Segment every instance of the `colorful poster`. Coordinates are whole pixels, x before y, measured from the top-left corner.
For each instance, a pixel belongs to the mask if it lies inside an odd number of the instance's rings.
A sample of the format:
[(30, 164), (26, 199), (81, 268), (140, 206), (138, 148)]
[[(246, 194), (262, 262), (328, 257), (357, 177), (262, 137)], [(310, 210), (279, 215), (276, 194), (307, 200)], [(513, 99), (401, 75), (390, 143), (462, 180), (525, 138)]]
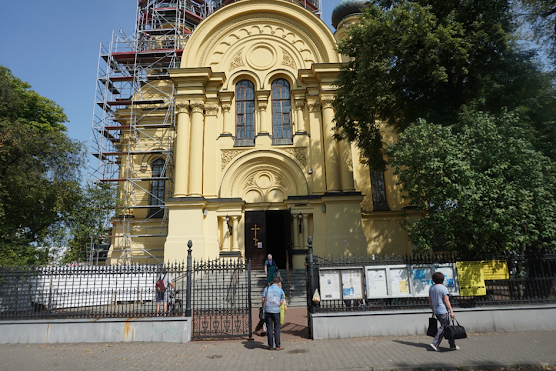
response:
[(432, 285), (432, 276), (433, 270), (431, 266), (429, 265), (424, 266), (420, 265), (411, 265), (411, 270), (413, 277), (412, 281), (413, 283), (413, 292), (415, 296), (420, 297), (428, 297), (429, 289)]
[(340, 270), (333, 269), (335, 270), (320, 270), (319, 275), (321, 300), (341, 300), (342, 296), (340, 276)]
[(482, 261), (483, 267), (482, 265), (483, 276), (485, 280), (505, 280), (509, 279), (509, 272), (507, 262), (498, 260), (494, 260), (490, 261)]
[(460, 293), (463, 296), (482, 296), (486, 295), (486, 290), (483, 273), (483, 264), (479, 261), (469, 261), (465, 262), (457, 262), (456, 265), (459, 279)]
[(459, 284), (455, 266), (452, 262), (448, 264), (434, 265), (434, 271), (443, 273), (445, 278), (444, 283), (443, 283), (446, 287), (450, 295), (460, 295), (459, 288)]
[(344, 300), (357, 299), (363, 299), (362, 278), (362, 269), (346, 269), (341, 271), (342, 283), (342, 291)]

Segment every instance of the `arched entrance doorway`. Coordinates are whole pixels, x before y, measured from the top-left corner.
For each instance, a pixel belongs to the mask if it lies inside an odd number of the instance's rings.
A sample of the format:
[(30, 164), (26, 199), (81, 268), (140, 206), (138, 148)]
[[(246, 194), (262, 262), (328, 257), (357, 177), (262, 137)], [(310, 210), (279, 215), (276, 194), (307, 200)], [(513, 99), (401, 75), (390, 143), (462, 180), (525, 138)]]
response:
[(272, 254), (273, 258), (280, 269), (284, 269), (288, 266), (291, 267), (292, 259), (292, 253), (291, 214), (289, 210), (271, 210), (267, 211), (245, 211), (245, 253), (246, 259), (251, 260), (252, 268), (256, 270), (260, 269), (264, 269), (264, 263), (268, 254)]

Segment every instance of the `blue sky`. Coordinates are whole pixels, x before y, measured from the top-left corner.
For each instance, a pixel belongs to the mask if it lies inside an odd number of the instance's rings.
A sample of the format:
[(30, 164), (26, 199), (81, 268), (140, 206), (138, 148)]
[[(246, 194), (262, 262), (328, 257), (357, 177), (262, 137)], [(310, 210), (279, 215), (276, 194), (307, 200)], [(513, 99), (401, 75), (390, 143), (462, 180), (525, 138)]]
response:
[[(29, 83), (34, 91), (54, 101), (63, 108), (70, 121), (66, 124), (70, 137), (89, 144), (90, 132), (94, 105), (95, 87), (100, 43), (110, 42), (113, 30), (117, 32), (122, 28), (127, 35), (132, 35), (134, 28), (136, 5), (136, 0), (110, 0), (78, 1), (60, 0), (52, 1), (30, 0), (24, 2), (12, 1), (4, 2), (0, 14), (0, 32), (3, 36), (0, 40), (0, 64), (10, 68), (15, 76)], [(321, 0), (323, 11), (322, 18), (331, 29), (330, 19), (333, 8), (341, 0)]]

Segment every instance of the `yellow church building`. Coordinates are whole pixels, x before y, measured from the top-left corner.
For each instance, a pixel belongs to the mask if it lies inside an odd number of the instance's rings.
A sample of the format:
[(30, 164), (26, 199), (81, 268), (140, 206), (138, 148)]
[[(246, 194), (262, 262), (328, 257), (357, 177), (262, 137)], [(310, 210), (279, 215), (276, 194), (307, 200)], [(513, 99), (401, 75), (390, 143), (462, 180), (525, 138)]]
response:
[[(400, 224), (404, 203), (392, 172), (371, 172), (353, 144), (333, 139), (335, 82), (343, 60), (336, 50), (337, 42), (345, 37), (350, 24), (356, 21), (365, 1), (345, 0), (336, 5), (333, 15), (334, 34), (319, 16), (319, 0), (151, 1), (140, 0), (138, 7), (135, 36), (115, 35), (109, 45), (102, 48), (100, 60), (106, 65), (99, 69), (97, 101), (93, 126), (92, 154), (98, 158), (98, 165), (93, 166), (91, 180), (117, 183), (121, 202), (113, 221), (108, 264), (183, 261), (187, 255), (187, 241), (193, 241), (193, 257), (205, 259), (240, 257), (250, 259), (254, 268), (261, 268), (268, 253), (272, 254), (280, 267), (303, 268), (308, 238), (312, 238), (315, 256), (356, 256), (374, 254), (408, 253), (411, 247)], [(394, 137), (385, 131), (386, 142)]]

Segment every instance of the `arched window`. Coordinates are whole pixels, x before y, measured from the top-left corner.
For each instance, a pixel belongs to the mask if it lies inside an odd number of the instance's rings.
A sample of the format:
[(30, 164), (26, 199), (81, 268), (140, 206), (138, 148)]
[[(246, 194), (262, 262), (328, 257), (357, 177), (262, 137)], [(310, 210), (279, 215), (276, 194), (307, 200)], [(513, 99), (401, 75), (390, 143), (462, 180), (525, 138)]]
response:
[(158, 178), (165, 178), (165, 161), (162, 159), (155, 159), (151, 164), (152, 173), (151, 176), (154, 180), (151, 180), (150, 205), (155, 207), (150, 208), (148, 215), (148, 217), (156, 218), (159, 217), (163, 217), (164, 213), (164, 209), (160, 206), (164, 205), (165, 191), (165, 179), (155, 179)]
[(277, 79), (272, 84), (272, 112), (273, 134), (273, 144), (292, 144), (291, 119), (291, 111), (290, 88), (289, 83), (284, 79)]
[(236, 84), (236, 140), (254, 140), (254, 107), (255, 103), (254, 92), (254, 87), (253, 83), (247, 80), (242, 80)]
[(373, 211), (388, 211), (390, 210), (387, 202), (385, 181), (384, 172), (371, 170), (370, 172), (371, 178), (371, 185), (373, 201)]

